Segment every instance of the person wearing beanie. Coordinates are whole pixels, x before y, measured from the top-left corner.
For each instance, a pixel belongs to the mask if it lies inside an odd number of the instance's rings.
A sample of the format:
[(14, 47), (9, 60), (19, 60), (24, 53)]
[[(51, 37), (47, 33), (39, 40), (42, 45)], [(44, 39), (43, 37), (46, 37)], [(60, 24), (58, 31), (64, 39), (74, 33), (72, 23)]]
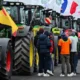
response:
[(40, 34), (43, 34), (44, 33), (44, 29), (42, 28), (40, 28), (39, 31)]
[(62, 73), (59, 75), (62, 77), (66, 76), (65, 75), (65, 63), (67, 66), (67, 76), (70, 77), (72, 76), (71, 72), (70, 59), (70, 52), (71, 40), (63, 33), (61, 36), (61, 38), (58, 43), (59, 50), (60, 50), (61, 59), (61, 63), (62, 67), (61, 65)]

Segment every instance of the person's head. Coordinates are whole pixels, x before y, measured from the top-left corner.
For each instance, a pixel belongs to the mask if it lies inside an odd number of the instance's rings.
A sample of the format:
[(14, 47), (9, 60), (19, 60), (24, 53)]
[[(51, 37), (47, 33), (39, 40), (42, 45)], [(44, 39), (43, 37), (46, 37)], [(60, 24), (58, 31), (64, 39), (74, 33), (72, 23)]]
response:
[(70, 29), (68, 31), (70, 37), (72, 34), (72, 30)]
[(68, 38), (64, 32), (62, 35), (61, 33), (61, 37), (65, 42)]
[(67, 31), (66, 30), (65, 26), (64, 28), (63, 26), (63, 32)]
[(72, 32), (71, 36), (76, 36), (75, 32)]
[(50, 36), (50, 33), (47, 31), (46, 31), (43, 33), (47, 36)]
[(40, 34), (43, 34), (44, 33), (44, 29), (42, 28), (40, 28), (39, 31)]

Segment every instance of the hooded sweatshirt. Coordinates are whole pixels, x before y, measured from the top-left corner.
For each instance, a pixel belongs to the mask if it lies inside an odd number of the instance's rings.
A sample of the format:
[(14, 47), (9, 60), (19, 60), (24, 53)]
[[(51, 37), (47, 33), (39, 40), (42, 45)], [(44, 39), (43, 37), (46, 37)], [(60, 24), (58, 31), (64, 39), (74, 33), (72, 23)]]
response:
[(60, 50), (61, 54), (65, 54), (63, 55), (68, 54), (70, 54), (70, 49), (71, 41), (64, 33), (63, 35), (62, 33), (61, 38), (59, 41), (58, 45), (60, 48)]

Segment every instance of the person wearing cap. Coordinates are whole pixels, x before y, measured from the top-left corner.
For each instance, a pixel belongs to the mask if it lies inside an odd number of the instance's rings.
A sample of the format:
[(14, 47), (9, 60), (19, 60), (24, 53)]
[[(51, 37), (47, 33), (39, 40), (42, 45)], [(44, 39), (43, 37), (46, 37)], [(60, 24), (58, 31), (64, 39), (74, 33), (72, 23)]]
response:
[(58, 43), (59, 48), (61, 57), (61, 63), (62, 67), (61, 65), (62, 73), (59, 75), (62, 77), (66, 76), (65, 75), (65, 63), (67, 66), (67, 76), (70, 77), (72, 76), (71, 71), (70, 60), (69, 62), (70, 58), (70, 54), (71, 40), (63, 33), (61, 36), (61, 38)]
[[(50, 58), (50, 51), (49, 50), (51, 46), (50, 39), (43, 33), (41, 29), (40, 28), (41, 31), (39, 32), (42, 32), (39, 36), (37, 43), (37, 47), (39, 54), (39, 71), (38, 76), (45, 76), (43, 77), (47, 76), (51, 76), (47, 73), (48, 65), (48, 61)], [(48, 59), (48, 57), (49, 57), (49, 58)]]
[(70, 58), (71, 70), (73, 76), (76, 76), (76, 69), (78, 60), (78, 56), (77, 49), (78, 38), (75, 33), (76, 32), (72, 32), (72, 33), (69, 37), (72, 43), (71, 45), (71, 49)]

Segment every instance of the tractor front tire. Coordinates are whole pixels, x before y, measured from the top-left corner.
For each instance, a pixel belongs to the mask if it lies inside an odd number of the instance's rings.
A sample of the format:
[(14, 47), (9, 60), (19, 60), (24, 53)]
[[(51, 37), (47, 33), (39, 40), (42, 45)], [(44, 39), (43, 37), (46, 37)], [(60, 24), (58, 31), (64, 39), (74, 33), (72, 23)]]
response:
[[(1, 57), (0, 64), (0, 79), (3, 80), (10, 80), (11, 79), (12, 71), (13, 59), (12, 48), (11, 43), (4, 40), (2, 41), (0, 41), (1, 48), (0, 46), (1, 50), (1, 51), (0, 55)], [(4, 41), (6, 42), (3, 42)], [(2, 42), (2, 43), (1, 44), (1, 42)]]

